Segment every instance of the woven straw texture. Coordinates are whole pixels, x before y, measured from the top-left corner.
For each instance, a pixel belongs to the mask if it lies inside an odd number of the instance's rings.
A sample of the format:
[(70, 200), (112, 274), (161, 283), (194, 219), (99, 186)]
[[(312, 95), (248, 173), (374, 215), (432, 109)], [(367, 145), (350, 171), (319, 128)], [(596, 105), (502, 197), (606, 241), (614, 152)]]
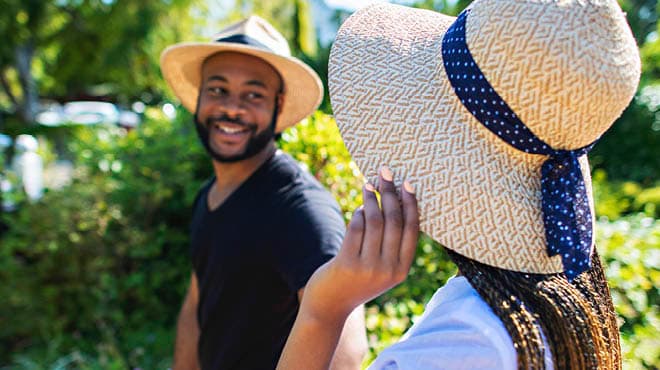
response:
[(489, 1), (481, 2), (472, 8), (467, 27), (467, 42), (475, 60), (493, 87), (537, 137), (557, 149), (576, 149), (592, 143), (605, 132), (628, 104), (636, 90), (641, 67), (636, 44), (617, 2), (599, 1), (590, 2), (574, 1)]
[(264, 60), (280, 73), (284, 84), (284, 102), (281, 108), (281, 113), (277, 121), (276, 131), (280, 132), (289, 127), (294, 125), (312, 113), (319, 105), (323, 97), (323, 86), (317, 74), (308, 66), (299, 60), (288, 55), (289, 49), (283, 36), (276, 31), (270, 24), (258, 17), (253, 16), (242, 22), (228, 27), (229, 33), (223, 31), (214, 38), (231, 36), (231, 34), (245, 34), (273, 48), (282, 55), (275, 54), (252, 46), (234, 43), (220, 42), (198, 43), (182, 43), (171, 46), (164, 50), (161, 56), (160, 64), (164, 78), (186, 109), (193, 113), (196, 111), (203, 62), (212, 55), (221, 52), (238, 52), (255, 56)]
[[(485, 264), (510, 270), (537, 273), (562, 272), (560, 257), (547, 257), (541, 210), (540, 167), (547, 157), (518, 151), (490, 132), (461, 105), (447, 80), (442, 61), (441, 44), (444, 33), (455, 19), (435, 12), (380, 3), (357, 12), (342, 25), (331, 52), (329, 74), (330, 95), (337, 121), (347, 147), (364, 175), (372, 181), (381, 165), (390, 165), (400, 181), (406, 177), (416, 186), (420, 206), (422, 230), (450, 249)], [(639, 56), (631, 33), (616, 2), (539, 2), (504, 0), (476, 0), (467, 21), (467, 41), (476, 61), (493, 86), (535, 134), (557, 148), (576, 148), (590, 143), (602, 134), (620, 114), (634, 94), (639, 76)], [(591, 200), (591, 184), (586, 156), (579, 159)], [(573, 31), (590, 36), (578, 43)], [(571, 55), (558, 55), (571, 50)]]

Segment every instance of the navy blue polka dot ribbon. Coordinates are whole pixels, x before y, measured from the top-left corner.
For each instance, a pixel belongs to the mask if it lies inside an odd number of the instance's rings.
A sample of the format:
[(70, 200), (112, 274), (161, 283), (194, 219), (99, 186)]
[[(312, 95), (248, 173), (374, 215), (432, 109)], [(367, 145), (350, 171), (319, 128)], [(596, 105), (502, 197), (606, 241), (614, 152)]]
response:
[(532, 154), (548, 155), (548, 159), (541, 165), (542, 207), (548, 256), (561, 255), (564, 271), (569, 281), (592, 266), (590, 260), (593, 234), (591, 213), (587, 193), (578, 158), (588, 152), (594, 144), (575, 150), (556, 150), (532, 133), (491, 86), (474, 60), (467, 46), (465, 32), (466, 19), (469, 13), (469, 9), (461, 13), (445, 34), (442, 45), (442, 54), (445, 71), (454, 90), (461, 102), (479, 122), (500, 138), (517, 149)]

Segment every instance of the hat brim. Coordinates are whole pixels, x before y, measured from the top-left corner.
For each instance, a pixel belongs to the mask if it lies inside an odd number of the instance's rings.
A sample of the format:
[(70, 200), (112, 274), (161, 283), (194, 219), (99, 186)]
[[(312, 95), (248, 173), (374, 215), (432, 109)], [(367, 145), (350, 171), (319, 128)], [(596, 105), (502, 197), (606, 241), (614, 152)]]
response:
[[(563, 271), (560, 256), (548, 257), (541, 210), (541, 165), (547, 157), (518, 151), (490, 132), (468, 112), (455, 95), (443, 67), (441, 44), (444, 34), (455, 18), (434, 12), (381, 3), (357, 12), (345, 21), (338, 33), (331, 52), (329, 66), (329, 90), (334, 113), (344, 141), (355, 162), (367, 178), (375, 181), (377, 169), (384, 165), (390, 166), (400, 181), (407, 179), (415, 185), (419, 202), (421, 229), (446, 247), (476, 261), (508, 270), (535, 273), (554, 273)], [(589, 193), (591, 186), (586, 156), (579, 159)]]
[(311, 68), (296, 58), (281, 56), (252, 46), (233, 43), (214, 42), (216, 43), (182, 43), (171, 46), (164, 50), (161, 56), (160, 63), (163, 76), (184, 107), (192, 113), (196, 112), (196, 108), (201, 80), (201, 66), (208, 57), (220, 52), (237, 52), (258, 57), (271, 65), (280, 75), (283, 81), (284, 89), (284, 102), (276, 126), (276, 132), (280, 132), (289, 127), (294, 125), (314, 112), (323, 98), (323, 86), (319, 77)]

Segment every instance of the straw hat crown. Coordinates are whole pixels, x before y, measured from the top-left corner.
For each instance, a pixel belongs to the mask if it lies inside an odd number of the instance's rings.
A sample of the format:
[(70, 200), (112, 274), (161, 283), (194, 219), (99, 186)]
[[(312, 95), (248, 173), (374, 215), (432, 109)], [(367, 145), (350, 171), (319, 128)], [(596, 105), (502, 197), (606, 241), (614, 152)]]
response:
[(259, 41), (266, 49), (271, 51), (276, 54), (287, 57), (291, 56), (290, 49), (287, 41), (272, 25), (262, 18), (256, 15), (252, 15), (247, 18), (224, 29), (214, 35), (211, 39), (218, 40), (225, 39), (237, 35), (248, 35), (252, 38)]
[(513, 1), (487, 0), (472, 5), (466, 31), (467, 41), (475, 60), (490, 83), (535, 135), (557, 149), (575, 149), (592, 143), (605, 132), (628, 104), (636, 91), (641, 67), (636, 44), (623, 14), (616, 1), (598, 0), (557, 0)]
[[(329, 85), (332, 105), (344, 142), (364, 175), (374, 180), (377, 169), (386, 164), (416, 185), (420, 207), (422, 230), (448, 248), (485, 264), (516, 271), (539, 273), (561, 272), (572, 257), (549, 253), (544, 203), (543, 166), (554, 154), (565, 155), (575, 168), (569, 175), (579, 177), (583, 204), (577, 227), (593, 230), (593, 203), (586, 151), (562, 152), (588, 147), (605, 132), (628, 104), (636, 91), (640, 73), (639, 53), (623, 13), (615, 0), (475, 0), (459, 19), (436, 12), (388, 4), (377, 4), (358, 11), (345, 21), (339, 31), (331, 52), (329, 67)], [(552, 149), (546, 154), (518, 149), (505, 139), (509, 128), (487, 127), (488, 116), (503, 113), (517, 118), (535, 141), (543, 142)], [(449, 67), (469, 62), (458, 62), (448, 49), (443, 55), (443, 40), (459, 21), (464, 22), (461, 37), (479, 73), (454, 76), (467, 84), (458, 87), (447, 72)], [(469, 102), (482, 104), (479, 88), (469, 83), (483, 78), (506, 111), (486, 109), (490, 102), (467, 109)], [(589, 253), (591, 244), (583, 247)]]

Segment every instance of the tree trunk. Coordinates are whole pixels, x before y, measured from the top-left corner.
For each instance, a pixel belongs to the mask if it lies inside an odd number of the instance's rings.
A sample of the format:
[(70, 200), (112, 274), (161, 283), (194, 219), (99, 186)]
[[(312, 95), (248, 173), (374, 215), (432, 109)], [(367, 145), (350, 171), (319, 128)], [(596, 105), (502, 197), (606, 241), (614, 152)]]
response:
[(22, 120), (28, 124), (34, 124), (38, 106), (38, 93), (36, 84), (32, 75), (31, 66), (34, 53), (34, 41), (28, 41), (27, 43), (18, 46), (15, 51), (16, 61), (16, 66), (19, 76), (19, 80), (23, 94), (23, 98), (18, 107), (18, 113)]

